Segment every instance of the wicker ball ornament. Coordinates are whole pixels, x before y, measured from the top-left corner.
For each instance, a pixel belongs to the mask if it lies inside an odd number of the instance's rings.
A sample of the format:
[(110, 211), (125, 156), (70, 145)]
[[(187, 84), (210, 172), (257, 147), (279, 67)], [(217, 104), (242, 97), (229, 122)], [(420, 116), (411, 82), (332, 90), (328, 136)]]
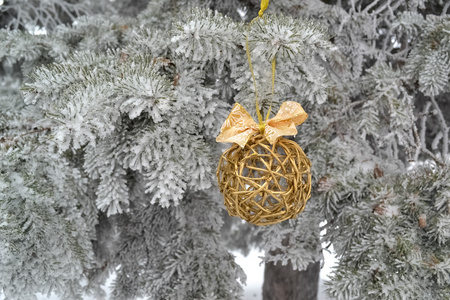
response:
[(238, 144), (233, 144), (220, 158), (217, 175), (220, 190), (224, 197), (224, 203), (231, 216), (238, 216), (250, 223), (261, 226), (273, 224), (294, 218), (305, 208), (306, 201), (310, 198), (311, 184), (310, 162), (299, 145), (293, 141), (280, 137), (271, 145), (263, 134), (258, 134), (251, 137), (242, 149)]

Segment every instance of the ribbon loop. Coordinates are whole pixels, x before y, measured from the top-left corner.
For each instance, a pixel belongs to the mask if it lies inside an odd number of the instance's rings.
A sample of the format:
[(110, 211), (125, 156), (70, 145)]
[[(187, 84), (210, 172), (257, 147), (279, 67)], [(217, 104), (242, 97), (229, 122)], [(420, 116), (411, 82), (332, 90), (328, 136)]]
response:
[(291, 101), (286, 101), (281, 105), (280, 109), (274, 118), (270, 119), (261, 126), (256, 123), (251, 116), (240, 104), (236, 103), (229, 115), (222, 126), (219, 136), (216, 139), (217, 142), (225, 142), (238, 143), (243, 149), (251, 136), (260, 132), (266, 137), (270, 144), (274, 144), (279, 137), (286, 135), (296, 135), (297, 131), (296, 126), (302, 124), (308, 116), (307, 114), (299, 103)]
[(259, 12), (258, 15), (260, 17), (262, 17), (264, 12), (268, 7), (269, 3), (269, 0), (262, 0), (261, 3), (260, 7), (261, 7)]

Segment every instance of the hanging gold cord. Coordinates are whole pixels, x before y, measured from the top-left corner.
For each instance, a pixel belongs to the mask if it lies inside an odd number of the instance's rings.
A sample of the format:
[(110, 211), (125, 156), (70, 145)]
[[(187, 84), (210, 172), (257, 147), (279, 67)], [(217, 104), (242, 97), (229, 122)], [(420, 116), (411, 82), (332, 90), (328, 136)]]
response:
[[(256, 82), (256, 81), (251, 60), (248, 39), (248, 35), (247, 33), (246, 40), (246, 52), (248, 60), (249, 66), (253, 80), (255, 92), (255, 100), (256, 112), (258, 117), (259, 125), (261, 133), (263, 133), (263, 122), (261, 113), (259, 107), (258, 96)], [(249, 31), (252, 24), (259, 16), (252, 20), (249, 26)]]
[(269, 4), (269, 0), (261, 0), (261, 7), (257, 17), (253, 19), (250, 23), (248, 28), (248, 32), (246, 36), (246, 52), (249, 64), (249, 66), (253, 80), (255, 91), (255, 103), (259, 124), (259, 128), (261, 133), (265, 132), (264, 131), (265, 125), (265, 121), (267, 121), (270, 115), (274, 95), (275, 71), (276, 61), (275, 55), (272, 60), (272, 98), (271, 103), (265, 120), (264, 122), (260, 111), (258, 97), (256, 81), (251, 60), (250, 52), (249, 47), (248, 36), (253, 22), (259, 18), (263, 17), (263, 12), (267, 9)]
[(271, 104), (270, 104), (268, 112), (266, 118), (265, 123), (269, 119), (271, 110), (274, 97), (274, 93), (275, 79), (276, 61), (276, 56), (275, 54), (272, 60), (272, 91)]

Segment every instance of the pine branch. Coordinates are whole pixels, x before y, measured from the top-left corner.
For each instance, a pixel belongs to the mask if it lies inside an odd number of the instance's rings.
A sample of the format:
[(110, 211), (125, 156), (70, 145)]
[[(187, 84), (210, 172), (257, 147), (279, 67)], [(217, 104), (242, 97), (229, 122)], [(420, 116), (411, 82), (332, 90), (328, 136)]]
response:
[(442, 11), (441, 16), (445, 16), (447, 13), (447, 11), (450, 6), (450, 2), (447, 2), (444, 6), (443, 10)]
[[(422, 127), (421, 130), (420, 137), (418, 132), (417, 127), (414, 123), (413, 125), (413, 131), (416, 142), (416, 146), (414, 158), (414, 161), (418, 162), (418, 157), (420, 152), (422, 152), (427, 155), (434, 160), (437, 164), (441, 166), (445, 166), (445, 163), (441, 160), (439, 158), (426, 148), (426, 146), (425, 139), (420, 138), (422, 135), (425, 127)], [(429, 109), (423, 109), (425, 110), (423, 111), (427, 110)], [(422, 122), (424, 123), (423, 120), (422, 118)]]
[(449, 132), (449, 128), (446, 123), (445, 118), (437, 102), (436, 101), (434, 95), (430, 97), (431, 102), (436, 110), (440, 125), (443, 136), (443, 140), (442, 157), (445, 161), (447, 159), (448, 151), (449, 140), (448, 139)]
[(51, 131), (51, 128), (47, 127), (43, 128), (35, 129), (34, 130), (24, 133), (16, 137), (6, 136), (0, 138), (0, 143), (5, 144), (7, 145), (5, 146), (11, 146), (20, 141), (23, 137), (33, 134), (45, 131)]
[(431, 107), (431, 103), (429, 102), (427, 102), (420, 116), (421, 116), (421, 127), (420, 134), (421, 148), (426, 148), (426, 139), (425, 141), (426, 125), (427, 117), (429, 113), (429, 108)]

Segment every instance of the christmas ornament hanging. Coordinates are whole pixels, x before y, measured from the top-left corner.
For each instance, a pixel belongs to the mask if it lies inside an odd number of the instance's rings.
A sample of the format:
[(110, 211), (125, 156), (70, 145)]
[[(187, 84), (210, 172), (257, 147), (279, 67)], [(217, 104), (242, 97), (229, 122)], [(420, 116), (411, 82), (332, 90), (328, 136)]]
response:
[(247, 221), (256, 225), (268, 225), (278, 223), (288, 219), (293, 218), (305, 208), (306, 201), (310, 198), (311, 186), (310, 162), (298, 144), (280, 136), (295, 134), (297, 131), (295, 127), (306, 119), (307, 115), (297, 102), (284, 102), (276, 116), (265, 124), (263, 133), (259, 133), (259, 127), (241, 105), (236, 104), (222, 128), (221, 133), (216, 140), (220, 142), (234, 142), (233, 146), (223, 153), (220, 159), (217, 174), (220, 191), (223, 195), (226, 208), (231, 216), (238, 216)]
[[(304, 122), (308, 116), (299, 103), (288, 101), (282, 104), (275, 118), (269, 119), (270, 108), (264, 123), (259, 108), (255, 77), (251, 61), (247, 35), (246, 47), (250, 70), (252, 75), (255, 89), (255, 101), (259, 124), (255, 122), (247, 111), (240, 105), (236, 103), (221, 129), (217, 142), (230, 142), (235, 144), (221, 155), (217, 172), (218, 183), (220, 190), (224, 197), (224, 203), (231, 216), (238, 216), (250, 223), (257, 225), (267, 225), (274, 224), (296, 217), (305, 207), (306, 201), (310, 198), (311, 186), (310, 162), (298, 144), (281, 136), (288, 135), (293, 135), (297, 134), (296, 126)], [(276, 56), (272, 61), (272, 98), (274, 93)], [(258, 17), (262, 17), (264, 11), (268, 6), (268, 0), (263, 0)]]

